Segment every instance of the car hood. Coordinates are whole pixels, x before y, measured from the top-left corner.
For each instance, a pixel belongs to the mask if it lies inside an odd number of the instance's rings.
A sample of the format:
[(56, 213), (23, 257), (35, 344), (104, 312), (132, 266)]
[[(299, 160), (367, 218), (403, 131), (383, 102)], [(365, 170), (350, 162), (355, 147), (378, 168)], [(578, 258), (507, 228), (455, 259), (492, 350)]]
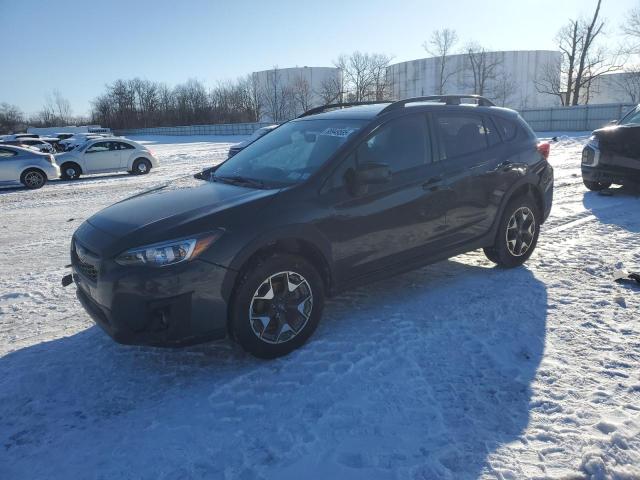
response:
[(613, 125), (601, 128), (594, 131), (593, 130), (593, 134), (599, 137), (603, 137), (614, 136), (619, 133), (627, 130), (631, 128), (638, 128), (638, 125), (634, 124), (628, 125)]
[(128, 198), (102, 210), (88, 219), (87, 223), (106, 234), (105, 238), (97, 241), (92, 246), (99, 251), (124, 248), (176, 238), (221, 228), (227, 227), (230, 219), (237, 221), (232, 212), (236, 207), (250, 207), (252, 215), (259, 210), (257, 203), (275, 196), (280, 190), (267, 190), (253, 189), (217, 182), (211, 182), (184, 177)]

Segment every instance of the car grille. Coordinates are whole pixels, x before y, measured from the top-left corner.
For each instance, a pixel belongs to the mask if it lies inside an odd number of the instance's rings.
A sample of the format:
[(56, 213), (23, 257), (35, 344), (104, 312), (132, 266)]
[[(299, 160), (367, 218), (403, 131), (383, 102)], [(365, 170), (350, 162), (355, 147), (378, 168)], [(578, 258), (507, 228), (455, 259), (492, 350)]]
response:
[(93, 266), (78, 259), (76, 265), (79, 271), (82, 275), (86, 277), (93, 282), (96, 282), (98, 277), (98, 272), (97, 268)]
[(95, 283), (98, 279), (99, 271), (97, 266), (99, 263), (99, 257), (78, 244), (74, 241), (72, 249), (72, 262), (80, 274), (89, 280)]

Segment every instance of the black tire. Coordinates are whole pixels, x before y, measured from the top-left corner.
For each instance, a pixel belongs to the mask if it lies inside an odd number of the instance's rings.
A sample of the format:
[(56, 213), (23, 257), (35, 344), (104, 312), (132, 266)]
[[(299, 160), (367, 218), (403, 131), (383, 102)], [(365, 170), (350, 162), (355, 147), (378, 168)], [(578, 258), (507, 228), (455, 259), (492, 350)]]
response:
[[(229, 327), (232, 338), (246, 351), (259, 358), (268, 359), (276, 358), (287, 354), (303, 345), (316, 329), (321, 317), (324, 304), (324, 289), (322, 280), (314, 267), (302, 257), (289, 254), (276, 254), (260, 260), (249, 266), (238, 281), (230, 306)], [(272, 300), (259, 299), (260, 295), (267, 297), (269, 287), (274, 295)], [(293, 290), (284, 287), (285, 280), (295, 286)], [(306, 315), (299, 308), (307, 311)]]
[(535, 201), (529, 196), (520, 196), (510, 201), (506, 207), (500, 220), (494, 245), (483, 249), (488, 259), (503, 268), (511, 268), (519, 266), (528, 260), (535, 249), (539, 237), (541, 216)]
[(61, 178), (64, 180), (73, 180), (77, 179), (81, 176), (82, 172), (81, 167), (77, 164), (73, 162), (68, 162), (63, 164), (62, 164), (60, 168), (61, 172)]
[(135, 175), (141, 175), (148, 174), (152, 167), (151, 163), (148, 159), (140, 158), (135, 160), (133, 164), (131, 173)]
[(583, 178), (583, 182), (586, 188), (592, 191), (600, 191), (608, 188), (613, 184), (610, 182), (599, 182), (591, 181), (584, 179)]
[(45, 185), (47, 181), (47, 177), (45, 173), (41, 170), (34, 168), (29, 169), (22, 173), (20, 181), (27, 189), (37, 189), (41, 188)]

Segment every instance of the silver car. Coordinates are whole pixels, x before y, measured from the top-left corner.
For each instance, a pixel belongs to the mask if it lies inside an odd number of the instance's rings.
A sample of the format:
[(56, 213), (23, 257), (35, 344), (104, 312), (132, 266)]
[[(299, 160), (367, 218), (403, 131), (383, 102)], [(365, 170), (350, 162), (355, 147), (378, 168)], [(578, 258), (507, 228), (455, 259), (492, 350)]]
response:
[(27, 148), (5, 145), (0, 145), (0, 185), (8, 185), (17, 183), (21, 183), (26, 187), (30, 189), (37, 189), (43, 187), (49, 179), (57, 179), (60, 175), (60, 169), (56, 163), (53, 155), (45, 153), (41, 153)]

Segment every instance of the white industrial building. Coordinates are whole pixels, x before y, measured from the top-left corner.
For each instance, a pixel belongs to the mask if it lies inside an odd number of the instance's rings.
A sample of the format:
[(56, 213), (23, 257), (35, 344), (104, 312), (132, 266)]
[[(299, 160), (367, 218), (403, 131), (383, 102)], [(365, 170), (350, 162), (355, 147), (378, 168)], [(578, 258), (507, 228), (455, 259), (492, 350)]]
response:
[(640, 103), (640, 73), (636, 72), (620, 72), (603, 75), (593, 80), (588, 91), (588, 104), (594, 104), (623, 103), (635, 104)]
[(260, 94), (261, 102), (261, 121), (282, 121), (294, 117), (309, 108), (322, 105), (331, 99), (327, 96), (327, 92), (335, 91), (339, 93), (342, 83), (342, 70), (334, 67), (310, 67), (282, 68), (276, 68), (252, 73), (252, 79)]
[[(483, 94), (503, 106), (519, 109), (526, 108), (559, 106), (559, 100), (555, 96), (538, 92), (536, 82), (544, 72), (551, 72), (560, 78), (561, 53), (556, 51), (535, 50), (531, 51), (509, 51), (487, 52), (482, 59), (486, 73), (486, 81)], [(438, 94), (441, 60), (438, 56), (399, 63), (389, 66), (387, 70), (387, 80), (390, 84), (394, 98), (399, 99), (411, 97)], [(447, 56), (445, 60), (445, 74), (448, 78), (443, 93), (480, 93), (475, 91), (474, 74), (469, 55), (465, 53)]]

